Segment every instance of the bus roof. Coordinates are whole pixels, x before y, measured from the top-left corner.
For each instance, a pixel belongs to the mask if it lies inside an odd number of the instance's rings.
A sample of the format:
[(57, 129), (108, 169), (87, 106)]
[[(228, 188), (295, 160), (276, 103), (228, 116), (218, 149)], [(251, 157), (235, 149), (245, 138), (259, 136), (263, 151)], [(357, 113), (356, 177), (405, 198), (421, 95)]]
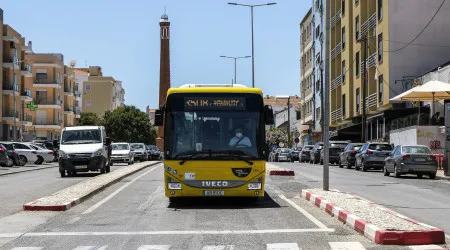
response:
[(258, 94), (262, 96), (262, 91), (258, 88), (249, 88), (243, 85), (239, 84), (233, 84), (235, 85), (227, 84), (187, 84), (179, 87), (174, 88), (170, 88), (167, 93), (167, 96), (177, 93), (253, 93)]

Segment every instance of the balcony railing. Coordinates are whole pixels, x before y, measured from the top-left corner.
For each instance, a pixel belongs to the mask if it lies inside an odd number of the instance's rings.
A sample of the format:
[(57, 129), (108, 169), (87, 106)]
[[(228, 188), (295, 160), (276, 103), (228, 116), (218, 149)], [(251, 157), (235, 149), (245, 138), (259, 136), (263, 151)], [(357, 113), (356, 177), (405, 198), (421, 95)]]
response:
[(32, 96), (32, 91), (28, 89), (25, 89), (25, 90), (21, 92), (21, 96), (33, 97)]
[(342, 12), (340, 8), (332, 18), (331, 17), (330, 24), (330, 28), (333, 28), (341, 19), (341, 14)]
[(19, 90), (19, 85), (17, 84), (10, 84), (12, 83), (3, 82), (3, 90), (11, 90), (11, 91), (13, 90), (18, 92)]
[(61, 85), (61, 82), (59, 80), (55, 80), (51, 81), (53, 80), (43, 79), (36, 79), (34, 82), (34, 84), (48, 84)]
[(372, 94), (367, 97), (366, 98), (366, 108), (373, 107), (377, 105), (377, 95), (378, 94), (374, 93)]
[(331, 120), (332, 122), (342, 119), (342, 109), (340, 108), (338, 109), (337, 109), (333, 111), (332, 110), (331, 116)]
[(12, 117), (19, 118), (17, 110), (16, 111), (13, 109), (5, 109), (1, 111), (3, 112), (2, 113), (3, 117)]
[(340, 75), (334, 79), (331, 83), (331, 91), (335, 90), (336, 89), (340, 86), (341, 86), (342, 82), (342, 75)]
[(372, 36), (372, 34), (366, 34), (370, 31), (368, 30), (372, 30), (376, 28), (377, 19), (376, 16), (376, 12), (371, 16), (370, 16), (368, 20), (361, 25), (361, 37), (364, 37), (365, 35)]
[[(371, 55), (369, 55), (366, 61), (366, 65), (367, 69), (371, 68), (376, 66), (377, 60), (377, 56), (376, 52)], [(360, 70), (361, 68), (361, 74), (363, 74), (364, 70), (364, 61), (361, 61), (361, 65)]]
[(70, 106), (66, 106), (64, 109), (64, 111), (71, 112), (75, 112), (74, 107)]
[(36, 118), (35, 122), (32, 124), (37, 125), (54, 125), (59, 126), (61, 125), (61, 121), (60, 120), (52, 119), (49, 120), (44, 118)]
[(331, 51), (331, 59), (333, 59), (337, 57), (341, 52), (342, 51), (342, 47), (341, 43), (338, 43), (335, 48)]
[(65, 87), (64, 88), (64, 92), (67, 93), (74, 93), (75, 92), (73, 88)]
[(22, 63), (21, 65), (21, 69), (22, 71), (26, 71), (31, 73), (32, 71), (32, 66), (27, 64)]
[(32, 115), (30, 114), (24, 114), (22, 120), (26, 122), (32, 122), (33, 120), (32, 119)]
[(36, 102), (36, 104), (41, 105), (56, 105), (60, 106), (62, 103), (62, 101), (60, 100), (55, 100), (41, 99), (37, 99)]

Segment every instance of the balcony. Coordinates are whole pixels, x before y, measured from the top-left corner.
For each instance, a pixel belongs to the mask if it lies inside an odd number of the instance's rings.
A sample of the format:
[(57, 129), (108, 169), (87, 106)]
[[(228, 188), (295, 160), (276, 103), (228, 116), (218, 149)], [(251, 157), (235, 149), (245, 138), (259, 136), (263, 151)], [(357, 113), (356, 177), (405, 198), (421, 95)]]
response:
[(342, 47), (341, 43), (338, 43), (336, 46), (331, 52), (330, 57), (331, 55), (331, 60), (332, 60), (338, 56), (341, 52), (342, 51)]
[(75, 91), (73, 91), (75, 90), (67, 87), (64, 87), (64, 95), (69, 96), (74, 96)]
[(338, 109), (337, 109), (333, 111), (332, 110), (331, 117), (331, 121), (334, 122), (335, 122), (342, 119), (342, 109), (340, 108)]
[[(18, 68), (20, 67), (18, 63), (17, 62), (17, 58), (15, 58), (11, 56), (4, 56), (3, 59), (3, 68), (14, 68), (12, 67)], [(17, 63), (12, 63), (15, 61)]]
[(12, 95), (19, 96), (19, 85), (17, 84), (13, 84), (5, 82), (3, 82), (3, 95)]
[(367, 33), (371, 30), (375, 30), (377, 21), (376, 12), (373, 15), (368, 18), (368, 20), (361, 25), (361, 37), (364, 37), (366, 34), (369, 38), (370, 36), (374, 36), (377, 34), (369, 34)]
[(2, 112), (2, 120), (5, 121), (13, 121), (15, 117), (16, 122), (19, 122), (19, 116), (17, 110), (16, 111), (13, 109), (4, 109)]
[[(366, 65), (367, 69), (369, 69), (376, 66), (377, 60), (377, 54), (375, 51), (373, 54), (369, 55), (366, 61)], [(361, 72), (362, 75), (365, 72), (363, 71), (364, 67), (364, 61), (361, 62), (361, 68), (360, 66)]]
[(38, 79), (40, 80), (35, 80), (33, 83), (33, 87), (38, 88), (43, 87), (60, 88), (61, 88), (61, 82), (59, 81), (54, 80), (54, 81), (49, 80), (45, 79)]
[(8, 41), (16, 43), (20, 43), (19, 39), (14, 36), (3, 36), (3, 41)]
[(57, 109), (61, 109), (62, 100), (52, 100), (42, 99), (38, 99), (35, 104), (39, 105), (38, 106), (37, 108), (48, 108)]
[(366, 98), (366, 108), (375, 107), (376, 107), (377, 103), (377, 95), (378, 94), (374, 93), (372, 94), (367, 97)]
[(342, 82), (342, 75), (340, 75), (334, 79), (331, 83), (331, 91), (335, 90), (336, 89), (340, 86), (341, 86)]
[(26, 101), (31, 101), (33, 100), (32, 95), (32, 94), (31, 90), (27, 89), (25, 89), (25, 90), (21, 92), (21, 100)]
[(22, 62), (21, 68), (21, 72), (22, 76), (28, 77), (32, 77), (33, 76), (32, 73), (32, 66), (27, 64), (23, 64)]
[(75, 114), (75, 110), (74, 107), (68, 106), (67, 105), (64, 109), (64, 114), (70, 115), (74, 115)]
[(22, 125), (28, 126), (32, 126), (33, 124), (32, 115), (30, 114), (24, 114), (22, 120)]
[(332, 29), (341, 19), (341, 10), (340, 8), (332, 18), (331, 17), (330, 24), (330, 29)]
[(33, 124), (35, 128), (54, 129), (61, 129), (61, 121), (55, 119), (37, 118), (36, 118)]

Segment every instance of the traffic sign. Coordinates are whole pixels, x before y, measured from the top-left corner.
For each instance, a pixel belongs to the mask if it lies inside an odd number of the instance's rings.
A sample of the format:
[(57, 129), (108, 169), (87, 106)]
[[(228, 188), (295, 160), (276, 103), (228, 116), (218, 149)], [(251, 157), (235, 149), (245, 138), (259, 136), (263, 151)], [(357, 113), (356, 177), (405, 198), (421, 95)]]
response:
[(280, 147), (284, 147), (284, 143), (282, 142), (280, 142), (279, 145)]
[(298, 137), (297, 136), (294, 140), (294, 141), (297, 145), (300, 141)]
[(294, 135), (296, 136), (294, 137), (300, 137), (300, 134), (297, 130)]

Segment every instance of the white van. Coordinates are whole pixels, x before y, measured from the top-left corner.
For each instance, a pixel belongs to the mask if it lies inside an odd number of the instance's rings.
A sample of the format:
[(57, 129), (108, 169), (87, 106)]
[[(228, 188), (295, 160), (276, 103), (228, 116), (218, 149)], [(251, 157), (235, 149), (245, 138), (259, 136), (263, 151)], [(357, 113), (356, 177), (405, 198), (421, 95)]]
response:
[(67, 174), (74, 176), (77, 172), (100, 171), (102, 174), (110, 172), (111, 146), (111, 140), (106, 136), (106, 132), (104, 126), (76, 126), (72, 127), (67, 127), (63, 129), (58, 146), (58, 141), (54, 141), (54, 145), (59, 148), (59, 171), (62, 178)]

